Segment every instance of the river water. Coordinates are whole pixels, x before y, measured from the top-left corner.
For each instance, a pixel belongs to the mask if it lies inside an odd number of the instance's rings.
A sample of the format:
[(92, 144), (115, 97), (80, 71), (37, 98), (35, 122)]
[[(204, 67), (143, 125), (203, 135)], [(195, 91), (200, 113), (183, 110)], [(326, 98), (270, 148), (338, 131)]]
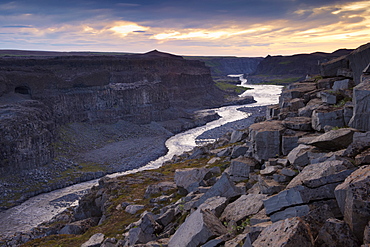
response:
[[(20, 205), (7, 210), (0, 213), (0, 236), (10, 236), (16, 232), (22, 232), (27, 231), (43, 222), (47, 221), (57, 214), (63, 211), (70, 206), (77, 205), (79, 197), (86, 192), (90, 188), (98, 183), (99, 179), (85, 182), (36, 196), (29, 199)], [(245, 91), (241, 96), (253, 96), (257, 102), (248, 105), (228, 106), (214, 109), (221, 117), (220, 119), (210, 122), (205, 125), (174, 135), (166, 141), (166, 147), (169, 149), (167, 154), (155, 160), (140, 168), (120, 173), (111, 174), (106, 176), (113, 177), (133, 173), (144, 170), (154, 169), (160, 167), (165, 161), (169, 160), (175, 155), (179, 155), (186, 151), (192, 150), (196, 145), (196, 138), (204, 132), (228, 123), (249, 117), (250, 113), (237, 110), (239, 108), (265, 106), (277, 103), (282, 87), (274, 85), (248, 85), (246, 79), (241, 75), (229, 75), (233, 77), (239, 77), (241, 82), (241, 86), (250, 87), (254, 89)]]

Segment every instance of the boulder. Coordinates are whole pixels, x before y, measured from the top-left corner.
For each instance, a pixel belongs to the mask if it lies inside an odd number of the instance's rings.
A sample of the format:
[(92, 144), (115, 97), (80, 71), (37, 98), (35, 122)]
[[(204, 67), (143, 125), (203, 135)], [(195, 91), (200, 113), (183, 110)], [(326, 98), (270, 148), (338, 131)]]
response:
[(298, 142), (299, 138), (300, 138), (307, 133), (306, 132), (292, 131), (290, 132), (286, 131), (282, 137), (282, 154), (285, 155), (289, 155), (287, 154), (299, 145)]
[(363, 82), (356, 86), (353, 90), (353, 104), (354, 102), (353, 116), (349, 122), (349, 126), (362, 131), (369, 131), (370, 129), (370, 106), (369, 108), (370, 100), (370, 85), (369, 83), (365, 83)]
[(370, 148), (369, 148), (364, 151), (357, 155), (356, 154), (355, 161), (356, 165), (359, 166), (367, 164), (370, 164)]
[(300, 144), (290, 152), (289, 153), (287, 157), (290, 163), (291, 164), (296, 167), (298, 168), (303, 167), (309, 164), (310, 163), (309, 156), (308, 152), (313, 150), (314, 148), (313, 146), (303, 145), (305, 144)]
[(348, 225), (343, 221), (333, 218), (331, 218), (326, 220), (325, 224), (323, 226), (320, 230), (316, 239), (315, 240), (315, 246), (340, 247), (359, 246), (359, 243), (355, 236), (352, 233)]
[(301, 117), (310, 117), (312, 116), (312, 112), (319, 107), (317, 106), (319, 105), (307, 105), (299, 109), (298, 110), (298, 116)]
[(338, 150), (346, 148), (352, 143), (354, 133), (358, 130), (351, 128), (341, 128), (343, 129), (332, 130), (323, 134), (319, 136), (318, 136), (307, 144), (312, 145), (322, 149), (331, 150)]
[(251, 172), (253, 172), (255, 168), (258, 164), (258, 162), (252, 158), (242, 157), (239, 158), (231, 160), (231, 162), (230, 167), (225, 171), (229, 174), (232, 181), (239, 181), (244, 180), (249, 178), (250, 171)]
[[(340, 183), (336, 183), (332, 184), (329, 184), (315, 188), (310, 188), (300, 185), (282, 191), (276, 195), (270, 197), (264, 201), (264, 205), (266, 210), (267, 215), (271, 217), (272, 221), (279, 220), (283, 219), (287, 217), (291, 217), (292, 213), (297, 214), (296, 216), (303, 216), (308, 213), (309, 209), (306, 204), (316, 201), (322, 200), (326, 200), (335, 198), (334, 193), (334, 188)], [(288, 209), (292, 207), (294, 209)], [(272, 215), (276, 213), (278, 215)]]
[(159, 216), (156, 220), (156, 221), (164, 227), (166, 226), (175, 219), (175, 215), (176, 215), (175, 209), (171, 208), (168, 209), (168, 210)]
[(309, 117), (291, 117), (293, 118), (288, 118), (286, 119), (282, 122), (285, 127), (290, 129), (302, 131), (308, 131), (312, 130), (311, 123), (311, 118)]
[(207, 210), (213, 213), (216, 217), (220, 217), (226, 206), (228, 202), (228, 199), (225, 197), (215, 196), (217, 197), (212, 197), (207, 199), (204, 203), (199, 206), (199, 209), (206, 210)]
[(81, 247), (100, 247), (103, 242), (105, 237), (104, 234), (100, 233), (95, 233), (97, 234), (92, 235), (89, 240), (81, 245)]
[(126, 212), (132, 214), (136, 214), (137, 211), (144, 209), (145, 205), (128, 205), (125, 209)]
[(270, 195), (275, 194), (279, 192), (285, 188), (285, 187), (286, 186), (282, 185), (276, 181), (262, 176), (258, 176), (258, 181), (256, 185), (258, 186), (260, 193)]
[(252, 124), (249, 128), (250, 134), (249, 136), (252, 143), (252, 149), (253, 155), (258, 161), (267, 160), (271, 158), (275, 157), (281, 154), (281, 137), (284, 130), (285, 129), (281, 121), (267, 121), (269, 122), (264, 122)]
[(250, 219), (250, 225), (252, 226), (257, 225), (261, 223), (267, 222), (271, 222), (271, 221), (270, 217), (267, 216), (266, 211), (264, 208), (257, 213), (258, 214), (253, 215)]
[(267, 227), (271, 225), (271, 222), (265, 222), (250, 226), (248, 226), (246, 227), (244, 233), (246, 232), (247, 234), (245, 237), (244, 243), (243, 247), (252, 247), (253, 242), (257, 239), (261, 232)]
[(243, 195), (237, 199), (237, 200), (232, 203), (229, 204), (225, 209), (220, 218), (223, 221), (235, 221), (236, 223), (240, 223), (248, 217), (252, 215), (256, 214), (261, 210), (263, 206), (263, 201), (261, 201), (267, 197), (265, 195), (257, 194), (249, 194), (247, 195)]
[(232, 198), (237, 196), (241, 194), (237, 187), (234, 184), (231, 180), (229, 175), (227, 173), (223, 173), (220, 179), (205, 193), (200, 197), (198, 201), (195, 202), (193, 206), (197, 208), (202, 204), (209, 198), (217, 196), (229, 198)]
[(279, 104), (274, 104), (276, 105), (271, 105), (267, 106), (266, 111), (266, 119), (269, 120), (277, 118), (277, 116), (278, 116), (280, 112), (280, 108)]
[(343, 109), (339, 108), (335, 108), (321, 107), (321, 108), (314, 110), (312, 114), (312, 128), (315, 130), (319, 131), (323, 131), (325, 126), (341, 127), (345, 126), (343, 114)]
[(286, 188), (289, 189), (299, 185), (303, 185), (309, 188), (316, 188), (325, 185), (344, 181), (353, 171), (354, 169), (353, 165), (350, 162), (341, 160), (335, 160), (333, 161), (327, 161), (320, 163), (312, 164), (307, 166), (296, 176), (292, 180), (287, 186)]
[(350, 84), (350, 80), (349, 79), (345, 79), (343, 80), (339, 80), (334, 82), (334, 84), (332, 88), (334, 91), (338, 91), (345, 90), (349, 89)]
[(303, 107), (305, 106), (304, 101), (303, 99), (299, 98), (296, 98), (292, 99), (285, 99), (281, 105), (279, 106), (282, 108), (287, 108), (290, 110), (288, 111), (294, 112), (298, 111), (298, 109)]
[(335, 192), (335, 196), (337, 200), (339, 206), (344, 216), (344, 221), (348, 224), (355, 235), (359, 241), (363, 239), (364, 230), (370, 219), (370, 199), (369, 195), (370, 187), (370, 165), (366, 166), (362, 166), (351, 174), (351, 175), (346, 178), (344, 182), (336, 187)]
[[(179, 189), (181, 194), (186, 194), (197, 189), (205, 177), (207, 173), (212, 172), (212, 170), (208, 168), (185, 168), (183, 169), (176, 169), (174, 178), (176, 185)], [(213, 168), (216, 169), (218, 168)]]
[(354, 157), (365, 150), (370, 147), (370, 131), (368, 132), (363, 133), (359, 132), (355, 132), (353, 136), (353, 142), (348, 146), (343, 155), (345, 156)]
[(246, 131), (234, 130), (231, 135), (230, 139), (230, 143), (235, 143), (240, 141), (244, 139), (248, 136), (248, 132)]
[(307, 247), (314, 246), (314, 241), (309, 228), (307, 224), (301, 219), (297, 217), (295, 217), (273, 223), (272, 225), (267, 227), (262, 231), (257, 239), (253, 243), (253, 247), (264, 247), (268, 246), (281, 247), (292, 247), (303, 246)]
[(176, 189), (176, 184), (173, 182), (165, 181), (167, 182), (161, 182), (157, 184), (152, 184), (148, 186), (145, 192), (144, 197), (144, 198), (148, 198), (152, 196), (153, 194), (157, 194), (161, 193), (174, 189)]
[(212, 238), (222, 235), (227, 233), (227, 229), (223, 226), (219, 219), (210, 212), (206, 210), (198, 209), (192, 213), (178, 229), (175, 233), (171, 238), (168, 244), (169, 247), (186, 247), (199, 246), (205, 243)]
[(236, 158), (240, 156), (242, 156), (246, 154), (249, 148), (248, 146), (244, 145), (242, 146), (236, 146), (232, 149), (231, 156), (232, 158)]
[(324, 103), (333, 105), (337, 103), (337, 99), (336, 95), (326, 92), (321, 92), (320, 94), (322, 102)]
[(145, 244), (150, 241), (158, 239), (157, 238), (157, 234), (160, 233), (163, 228), (160, 224), (156, 222), (154, 218), (152, 213), (145, 212), (139, 221), (135, 228), (131, 228), (128, 233), (128, 241), (130, 246), (137, 244)]

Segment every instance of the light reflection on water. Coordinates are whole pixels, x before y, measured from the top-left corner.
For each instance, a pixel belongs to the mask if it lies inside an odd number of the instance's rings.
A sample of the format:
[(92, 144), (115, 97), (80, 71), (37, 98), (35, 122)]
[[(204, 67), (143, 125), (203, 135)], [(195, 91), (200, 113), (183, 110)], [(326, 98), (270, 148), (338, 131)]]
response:
[[(70, 196), (71, 200), (66, 200), (62, 204), (59, 198), (68, 196), (82, 193), (80, 192), (90, 188), (98, 183), (99, 179), (81, 183), (33, 197), (20, 205), (0, 213), (0, 235), (10, 235), (16, 232), (23, 232), (29, 230), (43, 222), (50, 220), (54, 216), (64, 210), (68, 207), (77, 203), (74, 196)], [(262, 106), (276, 104), (282, 88), (282, 86), (268, 85), (253, 85), (243, 84), (243, 86), (254, 88), (245, 92), (240, 96), (253, 96), (257, 102), (248, 105), (228, 106), (214, 109), (221, 117), (220, 119), (210, 122), (205, 125), (178, 134), (170, 138), (166, 141), (166, 145), (169, 150), (167, 154), (150, 163), (143, 167), (125, 172), (108, 175), (110, 177), (115, 177), (120, 175), (133, 173), (144, 170), (154, 169), (159, 167), (166, 161), (171, 159), (174, 155), (178, 155), (191, 150), (197, 145), (195, 140), (201, 134), (206, 131), (220, 126), (229, 122), (236, 121), (249, 116), (251, 114), (236, 110), (242, 107), (249, 107)], [(58, 203), (53, 202), (58, 201)]]

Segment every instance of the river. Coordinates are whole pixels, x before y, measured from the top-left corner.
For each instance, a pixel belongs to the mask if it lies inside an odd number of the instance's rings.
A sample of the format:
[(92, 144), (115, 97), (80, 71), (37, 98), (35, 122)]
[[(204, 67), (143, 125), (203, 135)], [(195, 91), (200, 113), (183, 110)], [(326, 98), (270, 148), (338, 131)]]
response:
[[(43, 222), (47, 221), (57, 214), (63, 211), (70, 206), (77, 205), (79, 197), (90, 188), (98, 183), (99, 179), (85, 182), (50, 192), (38, 195), (29, 199), (20, 205), (14, 207), (0, 213), (0, 236), (9, 236), (17, 232), (23, 232), (27, 231)], [(274, 85), (248, 85), (246, 79), (241, 75), (230, 75), (233, 77), (239, 77), (241, 81), (241, 86), (250, 87), (254, 89), (245, 91), (241, 96), (245, 96), (252, 95), (257, 102), (248, 105), (228, 106), (214, 109), (221, 117), (220, 119), (210, 122), (205, 125), (174, 135), (166, 141), (166, 147), (169, 149), (167, 154), (155, 160), (140, 168), (120, 173), (111, 174), (106, 176), (113, 177), (133, 173), (144, 170), (154, 169), (159, 167), (166, 161), (171, 159), (174, 155), (178, 155), (191, 150), (196, 146), (196, 138), (204, 132), (228, 123), (233, 122), (248, 117), (250, 113), (237, 110), (242, 107), (256, 107), (274, 104), (278, 103), (278, 98), (281, 92), (282, 87)]]

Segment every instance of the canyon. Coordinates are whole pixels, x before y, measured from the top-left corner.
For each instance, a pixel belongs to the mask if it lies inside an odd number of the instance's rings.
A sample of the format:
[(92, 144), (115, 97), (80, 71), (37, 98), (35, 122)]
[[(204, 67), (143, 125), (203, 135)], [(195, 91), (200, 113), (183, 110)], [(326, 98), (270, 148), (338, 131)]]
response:
[[(5, 246), (15, 246), (35, 238), (30, 244), (39, 245), (51, 243), (57, 239), (84, 246), (201, 246), (264, 246), (269, 243), (278, 246), (294, 246), (298, 243), (307, 246), (319, 246), (323, 244), (338, 244), (345, 241), (347, 246), (357, 246), (369, 244), (369, 197), (368, 134), (370, 130), (368, 101), (369, 89), (369, 43), (321, 65), (321, 76), (310, 77), (285, 87), (280, 97), (279, 104), (267, 107), (265, 120), (258, 117), (255, 123), (246, 128), (232, 131), (215, 142), (174, 157), (159, 169), (116, 178), (104, 178), (79, 202), (79, 206), (67, 210), (50, 221), (29, 232), (17, 234), (4, 242)], [(133, 121), (140, 130), (144, 125), (156, 133), (177, 130), (178, 123), (168, 124), (179, 120), (190, 109), (197, 109), (214, 104), (211, 99), (223, 99), (224, 94), (214, 87), (209, 97), (201, 98), (187, 104), (184, 99), (167, 97), (170, 106), (155, 105), (164, 109), (179, 109), (186, 105), (175, 117), (169, 115), (132, 119), (109, 118), (111, 109), (107, 110), (101, 105), (102, 113), (93, 108), (85, 112), (77, 106), (75, 111), (48, 108), (56, 98), (51, 89), (44, 101), (36, 96), (39, 89), (30, 84), (25, 85), (15, 84), (11, 76), (4, 76), (3, 97), (5, 107), (16, 107), (11, 111), (4, 111), (4, 116), (11, 116), (18, 108), (12, 103), (26, 102), (27, 111), (32, 112), (28, 121), (36, 124), (31, 129), (44, 128), (57, 129), (57, 123), (48, 122), (55, 112), (66, 112), (67, 119), (79, 124), (92, 123), (114, 124), (118, 121)], [(69, 86), (81, 90), (97, 87), (94, 83), (86, 85), (75, 79)], [(138, 83), (124, 86), (139, 88), (153, 80), (140, 77)], [(137, 56), (166, 58), (172, 55), (155, 52)], [(206, 119), (217, 117), (211, 112), (205, 112)], [(74, 108), (73, 99), (65, 105)], [(159, 126), (150, 122), (154, 119), (158, 121)], [(31, 117), (42, 119), (41, 124)], [(41, 143), (48, 138), (46, 133)], [(143, 93), (139, 99), (146, 98)], [(68, 236), (54, 234), (69, 234)]]

